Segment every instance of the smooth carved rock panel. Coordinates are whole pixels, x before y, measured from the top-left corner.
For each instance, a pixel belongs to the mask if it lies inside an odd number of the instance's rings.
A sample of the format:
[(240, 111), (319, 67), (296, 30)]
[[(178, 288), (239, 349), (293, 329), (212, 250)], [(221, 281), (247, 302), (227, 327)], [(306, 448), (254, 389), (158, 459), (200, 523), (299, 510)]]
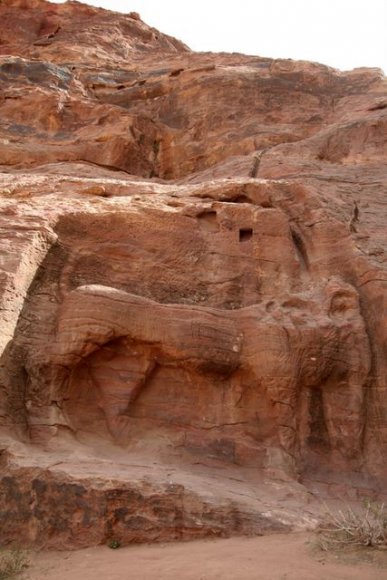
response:
[[(314, 318), (301, 321), (283, 313), (280, 321), (268, 311), (265, 304), (230, 311), (198, 306), (162, 305), (148, 299), (103, 286), (83, 286), (71, 292), (59, 310), (55, 334), (51, 348), (36, 349), (26, 368), (30, 376), (39, 378), (43, 369), (50, 368), (54, 379), (45, 394), (31, 384), (29, 406), (41, 409), (42, 417), (35, 417), (29, 428), (36, 424), (40, 434), (52, 411), (52, 402), (65, 412), (56, 420), (69, 428), (108, 431), (118, 443), (128, 443), (142, 417), (176, 427), (204, 431), (216, 429), (224, 441), (234, 445), (233, 431), (239, 440), (246, 433), (248, 463), (252, 455), (247, 439), (256, 448), (272, 445), (278, 449), (283, 459), (281, 468), (298, 471), (310, 439), (321, 440), (328, 449), (327, 456), (340, 464), (354, 467), (360, 465), (363, 433), (365, 428), (364, 405), (370, 362), (368, 338), (359, 311), (357, 294), (351, 287), (339, 282), (331, 282), (322, 290)], [(314, 390), (318, 390), (321, 399), (318, 417), (311, 408)], [(245, 459), (234, 454), (233, 459), (243, 463)], [(247, 407), (241, 402), (246, 398), (250, 401)]]

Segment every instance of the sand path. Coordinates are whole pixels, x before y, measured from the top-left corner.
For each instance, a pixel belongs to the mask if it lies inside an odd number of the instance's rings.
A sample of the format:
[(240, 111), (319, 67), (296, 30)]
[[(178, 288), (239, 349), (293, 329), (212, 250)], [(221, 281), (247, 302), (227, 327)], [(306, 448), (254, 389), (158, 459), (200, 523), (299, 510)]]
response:
[(98, 547), (72, 552), (42, 552), (33, 556), (27, 576), (31, 580), (234, 580), (387, 580), (387, 552), (374, 551), (368, 552), (358, 551), (348, 554), (326, 553), (313, 548), (313, 535), (305, 533), (293, 533), (251, 538), (234, 538), (222, 540), (210, 540), (181, 543), (132, 546), (113, 550), (106, 547)]

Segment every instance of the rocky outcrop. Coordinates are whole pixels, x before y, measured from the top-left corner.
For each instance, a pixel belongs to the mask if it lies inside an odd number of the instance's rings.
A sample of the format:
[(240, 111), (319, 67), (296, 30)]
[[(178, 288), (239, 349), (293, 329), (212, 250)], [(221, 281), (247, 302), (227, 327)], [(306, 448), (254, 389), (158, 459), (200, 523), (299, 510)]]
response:
[[(2, 479), (2, 521), (1, 540), (33, 545), (40, 548), (75, 549), (103, 543), (120, 542), (129, 543), (164, 541), (183, 541), (204, 537), (226, 537), (231, 534), (261, 534), (288, 531), (295, 528), (301, 530), (313, 524), (313, 518), (306, 514), (296, 515), (294, 508), (272, 513), (263, 499), (258, 500), (252, 492), (236, 502), (232, 493), (214, 487), (214, 483), (202, 476), (196, 482), (191, 475), (188, 483), (182, 476), (171, 479), (171, 474), (163, 472), (144, 477), (144, 470), (126, 468), (126, 472), (110, 477), (106, 471), (96, 475), (92, 465), (87, 465), (89, 471), (94, 471), (92, 476), (82, 473), (75, 474), (74, 465), (70, 474), (62, 469), (42, 470), (43, 457), (39, 467), (28, 465), (9, 467)], [(203, 481), (212, 486), (212, 491), (205, 490)], [(273, 488), (272, 497), (280, 497)], [(109, 464), (111, 474), (115, 465)]]
[(176, 539), (215, 534), (262, 533), (296, 526), (301, 509), (304, 527), (314, 521), (316, 510), (308, 490), (364, 496), (382, 493), (387, 481), (384, 458), (387, 450), (385, 207), (387, 83), (378, 69), (359, 69), (345, 73), (317, 64), (234, 55), (192, 53), (185, 45), (146, 26), (137, 14), (122, 15), (72, 2), (55, 6), (41, 0), (7, 0), (0, 5), (0, 127), (1, 323), (0, 414), (3, 472), (0, 509), (8, 524), (0, 529), (1, 541), (16, 539), (23, 530), (23, 541), (40, 545), (78, 547), (115, 538), (123, 542)]

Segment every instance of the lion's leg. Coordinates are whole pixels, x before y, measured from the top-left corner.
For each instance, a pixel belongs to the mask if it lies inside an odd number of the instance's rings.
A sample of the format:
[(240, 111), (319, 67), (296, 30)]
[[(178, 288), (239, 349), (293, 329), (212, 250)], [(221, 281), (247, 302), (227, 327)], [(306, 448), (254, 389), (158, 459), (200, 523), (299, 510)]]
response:
[(323, 389), (323, 397), (324, 411), (332, 452), (338, 459), (353, 460), (360, 458), (362, 454), (363, 438), (365, 419), (365, 390), (371, 365), (371, 357), (368, 340), (363, 324), (356, 325), (343, 327), (340, 332), (340, 348), (336, 355), (337, 362), (334, 372)]
[(123, 356), (122, 354), (118, 354), (110, 358), (99, 363), (98, 360), (91, 365), (90, 372), (94, 382), (97, 386), (100, 394), (99, 406), (103, 410), (106, 420), (108, 429), (116, 441), (124, 441), (130, 426), (130, 418), (127, 414), (130, 405), (135, 401), (154, 366), (154, 362), (148, 356), (140, 355)]
[(331, 446), (333, 453), (337, 453), (346, 459), (353, 459), (361, 453), (364, 424), (364, 401), (363, 384), (359, 382), (358, 377), (350, 377), (335, 384), (327, 385), (323, 390), (324, 412)]
[(279, 378), (271, 378), (266, 381), (268, 395), (272, 405), (273, 413), (277, 429), (277, 436), (283, 464), (281, 467), (287, 471), (295, 471), (298, 455), (298, 428), (297, 419), (298, 411), (297, 406), (298, 402), (297, 385), (296, 381), (287, 377), (281, 377)]

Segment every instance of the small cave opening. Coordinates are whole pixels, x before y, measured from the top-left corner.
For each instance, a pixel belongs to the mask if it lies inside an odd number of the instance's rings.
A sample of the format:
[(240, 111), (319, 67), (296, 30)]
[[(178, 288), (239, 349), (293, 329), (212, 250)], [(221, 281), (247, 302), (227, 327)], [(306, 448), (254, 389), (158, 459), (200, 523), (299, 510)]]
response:
[(248, 241), (252, 238), (253, 234), (253, 229), (251, 228), (242, 228), (240, 229), (239, 230), (239, 241), (243, 243)]

